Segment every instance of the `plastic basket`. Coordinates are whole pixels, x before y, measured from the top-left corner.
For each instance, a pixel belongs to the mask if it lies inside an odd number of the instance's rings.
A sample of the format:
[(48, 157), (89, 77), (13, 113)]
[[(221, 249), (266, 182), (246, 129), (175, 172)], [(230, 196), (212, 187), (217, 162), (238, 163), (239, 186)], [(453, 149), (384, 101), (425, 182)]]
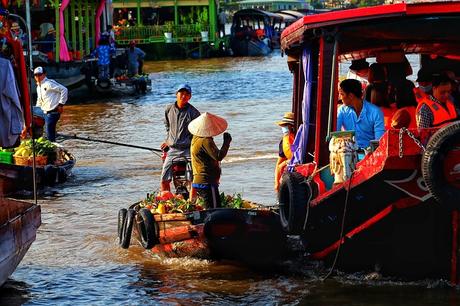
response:
[[(26, 157), (14, 156), (14, 163), (17, 165), (28, 166), (32, 166), (33, 164), (33, 157)], [(36, 162), (36, 166), (43, 166), (47, 164), (48, 160), (47, 156), (36, 156), (35, 158)]]
[(13, 163), (13, 152), (0, 152), (0, 163), (11, 164)]

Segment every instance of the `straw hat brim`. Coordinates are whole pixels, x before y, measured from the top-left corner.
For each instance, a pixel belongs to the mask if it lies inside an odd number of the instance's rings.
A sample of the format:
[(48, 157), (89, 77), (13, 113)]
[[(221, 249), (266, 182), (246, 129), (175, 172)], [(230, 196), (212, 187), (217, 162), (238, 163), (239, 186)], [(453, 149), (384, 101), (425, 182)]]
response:
[(280, 126), (289, 125), (294, 125), (294, 120), (286, 119), (282, 119), (284, 120), (278, 121), (275, 123)]
[(213, 114), (205, 112), (195, 119), (191, 121), (189, 125), (188, 124), (188, 129), (192, 135), (200, 137), (211, 137), (216, 136), (222, 133), (227, 129), (228, 125), (227, 121), (223, 118)]

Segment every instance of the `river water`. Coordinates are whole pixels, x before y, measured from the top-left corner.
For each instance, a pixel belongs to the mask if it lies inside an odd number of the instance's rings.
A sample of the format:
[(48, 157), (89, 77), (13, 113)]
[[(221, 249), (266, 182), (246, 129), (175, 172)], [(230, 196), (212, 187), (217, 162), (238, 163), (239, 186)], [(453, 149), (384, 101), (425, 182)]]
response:
[[(448, 288), (443, 280), (426, 280), (410, 283), (384, 278), (369, 281), (365, 272), (351, 275), (335, 274), (327, 280), (321, 280), (328, 270), (302, 260), (286, 262), (270, 271), (255, 271), (227, 262), (220, 263), (188, 259), (167, 259), (155, 257), (134, 243), (127, 251), (117, 245), (116, 231), (118, 210), (143, 198), (147, 192), (158, 190), (161, 167), (160, 158), (148, 151), (68, 139), (64, 144), (77, 157), (77, 164), (69, 181), (57, 189), (48, 190), (50, 195), (38, 199), (42, 209), (42, 226), (38, 229), (37, 239), (11, 278), (0, 291), (0, 305), (282, 305), (391, 305), (460, 305), (459, 291)], [(281, 130), (273, 123), (290, 110), (292, 81), (285, 59), (276, 53), (266, 58), (224, 58), (200, 60), (163, 61), (146, 63), (144, 70), (151, 72), (153, 90), (143, 97), (127, 96), (101, 97), (83, 101), (76, 96), (71, 97), (60, 122), (59, 132), (151, 147), (159, 147), (165, 133), (162, 120), (165, 106), (175, 100), (174, 90), (178, 84), (188, 82), (194, 91), (191, 103), (202, 112), (209, 111), (227, 118), (233, 139), (229, 153), (222, 165), (221, 191), (231, 194), (240, 193), (247, 199), (268, 205), (276, 205), (276, 197), (273, 191), (273, 171)], [(216, 140), (219, 146), (223, 141), (219, 135)]]

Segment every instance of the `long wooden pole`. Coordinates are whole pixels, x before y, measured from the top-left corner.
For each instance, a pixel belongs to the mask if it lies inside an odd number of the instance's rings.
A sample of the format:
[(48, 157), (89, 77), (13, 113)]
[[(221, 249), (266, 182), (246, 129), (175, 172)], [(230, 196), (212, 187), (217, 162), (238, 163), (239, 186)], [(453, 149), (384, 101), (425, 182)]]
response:
[(78, 1), (78, 8), (79, 16), (78, 20), (79, 30), (79, 44), (80, 56), (83, 57), (84, 50), (83, 33), (82, 29), (83, 27), (83, 5), (82, 1)]
[(85, 0), (84, 4), (85, 6), (85, 19), (84, 17), (85, 23), (85, 55), (88, 55), (90, 52), (90, 40), (91, 34), (89, 20), (89, 16), (91, 11), (89, 1), (87, 0)]
[[(75, 2), (71, 1), (70, 6), (71, 4), (71, 28), (72, 46), (72, 51), (76, 52), (77, 50), (77, 43), (76, 30), (75, 15), (76, 7)], [(74, 57), (75, 59), (75, 54)]]
[[(27, 27), (26, 31), (28, 43), (28, 51), (27, 49), (29, 65), (27, 72), (28, 80), (29, 99), (30, 111), (33, 115), (33, 104), (31, 92), (32, 85), (32, 81), (33, 77), (32, 78), (33, 64), (32, 46), (31, 23), (30, 0), (25, 0), (26, 10), (26, 27)], [(37, 199), (37, 183), (36, 179), (35, 148), (35, 141), (32, 136), (33, 146), (33, 156), (34, 154), (32, 171), (33, 179), (33, 198), (36, 205), (38, 204)], [(34, 124), (32, 119), (30, 125), (31, 130), (35, 129), (34, 128)]]
[(63, 137), (65, 139), (74, 139), (86, 141), (104, 143), (115, 145), (128, 147), (140, 149), (147, 150), (155, 152), (163, 152), (161, 151), (163, 150), (154, 148), (141, 146), (116, 142), (98, 139), (91, 138), (87, 137), (81, 137), (74, 134), (74, 135), (57, 134), (57, 136)]
[(59, 0), (55, 0), (54, 4), (55, 6), (55, 37), (55, 45), (56, 43), (55, 50), (55, 62), (59, 64), (60, 58), (60, 19), (59, 8), (60, 4)]

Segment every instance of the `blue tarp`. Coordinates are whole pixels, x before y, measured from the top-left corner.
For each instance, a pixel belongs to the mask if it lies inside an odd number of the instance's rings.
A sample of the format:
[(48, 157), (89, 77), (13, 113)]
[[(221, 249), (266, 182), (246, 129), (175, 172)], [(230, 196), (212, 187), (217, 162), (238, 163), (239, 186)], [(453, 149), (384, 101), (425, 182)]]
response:
[(302, 123), (299, 127), (294, 142), (291, 147), (292, 153), (293, 151), (293, 156), (288, 166), (288, 171), (293, 171), (296, 164), (302, 164), (306, 163), (307, 147), (308, 136), (309, 128), (309, 124), (311, 105), (311, 97), (312, 77), (311, 54), (311, 49), (308, 47), (304, 49), (302, 57), (302, 63), (305, 81), (304, 88), (302, 104)]

